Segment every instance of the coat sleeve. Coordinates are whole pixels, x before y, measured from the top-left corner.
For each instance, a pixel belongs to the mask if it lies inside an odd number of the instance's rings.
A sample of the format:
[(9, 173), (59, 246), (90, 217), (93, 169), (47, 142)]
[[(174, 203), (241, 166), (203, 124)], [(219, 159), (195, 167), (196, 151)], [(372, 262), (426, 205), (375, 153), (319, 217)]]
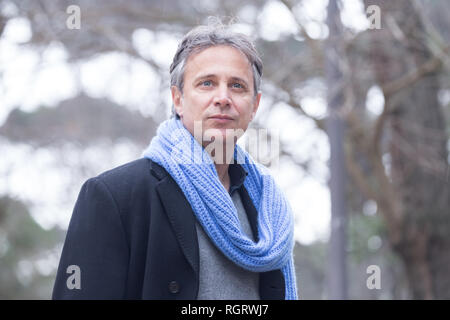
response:
[(52, 299), (125, 299), (129, 254), (129, 249), (118, 208), (113, 197), (105, 184), (99, 177), (88, 179), (83, 185), (74, 208), (65, 240), (55, 281), (52, 295)]

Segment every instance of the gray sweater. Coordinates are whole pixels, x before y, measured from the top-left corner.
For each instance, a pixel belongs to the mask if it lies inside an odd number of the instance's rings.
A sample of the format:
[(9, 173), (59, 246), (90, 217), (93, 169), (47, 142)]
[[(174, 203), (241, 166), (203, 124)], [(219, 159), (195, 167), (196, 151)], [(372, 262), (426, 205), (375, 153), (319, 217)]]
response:
[[(259, 274), (254, 272), (248, 271), (240, 267), (230, 260), (218, 249), (215, 246), (198, 222), (197, 221), (196, 226), (198, 236), (200, 265), (198, 300), (225, 300), (259, 300)], [(234, 189), (231, 196), (234, 204), (237, 210), (242, 229), (248, 236), (254, 239), (249, 222), (238, 191)]]

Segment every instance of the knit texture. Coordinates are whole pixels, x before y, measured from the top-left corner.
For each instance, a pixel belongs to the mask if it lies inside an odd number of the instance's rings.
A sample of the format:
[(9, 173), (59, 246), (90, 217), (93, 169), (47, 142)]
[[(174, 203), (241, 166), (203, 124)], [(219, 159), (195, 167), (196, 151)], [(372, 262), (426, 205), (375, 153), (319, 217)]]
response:
[(264, 272), (281, 269), (285, 280), (285, 296), (287, 300), (297, 300), (297, 293), (293, 255), (293, 217), (291, 209), (285, 197), (266, 168), (253, 160), (249, 154), (236, 144), (234, 151), (234, 158), (248, 173), (244, 185), (258, 213), (258, 233), (259, 239), (256, 243), (244, 233), (241, 229), (237, 211), (229, 194), (220, 181), (212, 159), (187, 129), (183, 125), (180, 119), (172, 118), (163, 122), (158, 128), (157, 133), (142, 156), (150, 159), (165, 168), (181, 189), (192, 208), (199, 222), (215, 245), (231, 260), (242, 268), (255, 272)]

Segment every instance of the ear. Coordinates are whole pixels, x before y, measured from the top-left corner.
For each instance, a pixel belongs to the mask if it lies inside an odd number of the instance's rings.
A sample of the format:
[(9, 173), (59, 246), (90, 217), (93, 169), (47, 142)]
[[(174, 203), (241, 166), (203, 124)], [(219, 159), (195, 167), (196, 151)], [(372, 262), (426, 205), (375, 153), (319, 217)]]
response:
[(254, 98), (253, 109), (251, 116), (251, 120), (253, 120), (259, 107), (259, 105), (262, 93), (258, 93), (256, 97)]
[(180, 117), (182, 117), (183, 109), (183, 103), (182, 94), (178, 87), (176, 86), (171, 86), (171, 92), (173, 104), (176, 112)]

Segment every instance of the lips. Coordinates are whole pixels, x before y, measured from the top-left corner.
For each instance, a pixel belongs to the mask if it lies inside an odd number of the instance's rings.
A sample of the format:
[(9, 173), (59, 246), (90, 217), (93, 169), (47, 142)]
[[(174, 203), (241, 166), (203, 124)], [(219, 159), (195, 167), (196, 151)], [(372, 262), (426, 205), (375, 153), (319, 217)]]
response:
[(209, 118), (215, 119), (224, 120), (233, 120), (233, 118), (229, 116), (220, 114), (216, 114), (218, 115), (213, 115)]

